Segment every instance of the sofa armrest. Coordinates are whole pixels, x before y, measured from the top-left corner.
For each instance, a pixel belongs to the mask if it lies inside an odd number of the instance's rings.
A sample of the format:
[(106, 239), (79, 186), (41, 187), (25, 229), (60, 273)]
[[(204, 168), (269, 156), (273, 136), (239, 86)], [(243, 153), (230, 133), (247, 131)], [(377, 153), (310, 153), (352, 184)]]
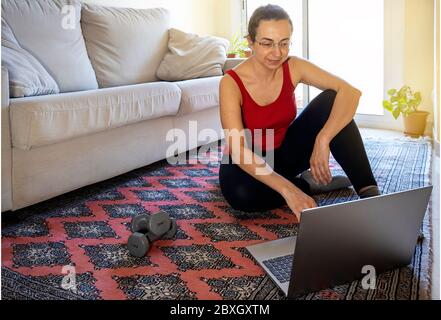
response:
[(9, 83), (8, 72), (6, 68), (2, 66), (1, 71), (1, 145), (1, 212), (12, 209), (12, 159), (11, 136), (10, 130), (9, 107)]
[(223, 69), (224, 74), (225, 72), (225, 71), (229, 70), (233, 68), (241, 63), (247, 59), (245, 58), (227, 58), (226, 62), (225, 63)]

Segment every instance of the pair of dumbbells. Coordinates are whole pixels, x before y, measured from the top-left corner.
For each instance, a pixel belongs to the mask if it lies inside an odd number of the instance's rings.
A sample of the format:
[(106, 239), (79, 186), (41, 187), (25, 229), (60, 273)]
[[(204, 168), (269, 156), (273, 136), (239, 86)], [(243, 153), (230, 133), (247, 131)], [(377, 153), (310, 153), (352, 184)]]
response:
[(177, 225), (175, 220), (170, 218), (168, 214), (163, 211), (159, 211), (159, 212), (151, 215), (145, 214), (140, 215), (133, 218), (131, 224), (132, 236), (131, 234), (128, 240), (128, 248), (131, 255), (138, 257), (143, 257), (148, 251), (153, 241), (160, 239), (170, 239), (174, 237), (177, 231)]

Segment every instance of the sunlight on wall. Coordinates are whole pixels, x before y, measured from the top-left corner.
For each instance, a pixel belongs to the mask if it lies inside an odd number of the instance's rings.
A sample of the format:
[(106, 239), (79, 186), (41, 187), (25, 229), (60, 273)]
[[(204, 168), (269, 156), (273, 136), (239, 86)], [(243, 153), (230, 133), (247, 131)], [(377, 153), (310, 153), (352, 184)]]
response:
[(83, 2), (88, 3), (106, 6), (140, 8), (148, 8), (161, 7), (170, 10), (171, 15), (172, 27), (188, 32), (196, 33), (202, 35), (215, 34), (215, 22), (213, 17), (215, 2), (214, 0), (83, 0)]
[(240, 32), (242, 27), (241, 21), (242, 4), (242, 0), (214, 0), (214, 13), (212, 17), (215, 22), (215, 29), (213, 34), (217, 36), (223, 37), (227, 39), (231, 39), (231, 38), (236, 32)]
[(441, 109), (440, 105), (441, 99), (441, 89), (440, 66), (440, 51), (441, 39), (440, 22), (441, 8), (440, 4), (440, 0), (436, 0), (435, 29), (435, 38), (434, 36), (435, 42), (435, 79), (436, 89), (435, 87), (436, 95), (435, 105), (434, 107), (436, 123), (435, 127), (437, 140), (439, 143), (441, 140)]
[(431, 113), (428, 119), (428, 134), (432, 134), (432, 130), (434, 110), (432, 95), (434, 88), (434, 28), (433, 20), (434, 4), (434, 0), (406, 0), (405, 41), (405, 67), (404, 80), (405, 84), (410, 85), (414, 90), (421, 91), (422, 99), (421, 110), (427, 111)]

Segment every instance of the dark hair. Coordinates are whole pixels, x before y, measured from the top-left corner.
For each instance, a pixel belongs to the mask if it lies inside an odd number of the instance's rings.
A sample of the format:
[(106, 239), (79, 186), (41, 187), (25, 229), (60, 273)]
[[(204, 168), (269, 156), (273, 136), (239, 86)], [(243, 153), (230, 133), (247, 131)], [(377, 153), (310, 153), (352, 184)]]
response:
[(293, 25), (289, 15), (283, 8), (277, 5), (268, 4), (268, 5), (258, 7), (253, 13), (249, 21), (248, 28), (248, 35), (254, 43), (256, 37), (257, 29), (259, 25), (262, 20), (288, 20), (293, 30)]

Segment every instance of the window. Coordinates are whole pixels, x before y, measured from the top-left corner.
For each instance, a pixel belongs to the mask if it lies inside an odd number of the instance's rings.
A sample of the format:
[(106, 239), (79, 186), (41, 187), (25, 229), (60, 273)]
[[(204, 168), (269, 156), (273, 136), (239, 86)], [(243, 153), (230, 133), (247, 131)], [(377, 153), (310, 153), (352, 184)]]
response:
[[(323, 0), (309, 0), (309, 60), (326, 70), (345, 80), (363, 92), (357, 112), (362, 114), (383, 115), (382, 101), (383, 97), (383, 81), (384, 77), (383, 66), (383, 1), (377, 0), (335, 0), (331, 1)], [(314, 98), (320, 91), (315, 88), (310, 88), (310, 99)]]
[[(290, 15), (294, 23), (293, 46), (290, 54), (303, 57), (311, 62), (345, 80), (363, 92), (358, 108), (357, 113), (367, 115), (384, 115), (382, 106), (384, 82), (384, 5), (383, 0), (297, 0), (293, 1), (283, 0), (274, 0), (270, 3), (281, 5)], [(313, 87), (308, 88), (296, 88), (296, 97), (300, 108), (306, 103), (315, 97), (321, 91)], [(253, 11), (259, 6), (268, 3), (268, 1), (256, 0), (247, 0), (247, 22)]]

